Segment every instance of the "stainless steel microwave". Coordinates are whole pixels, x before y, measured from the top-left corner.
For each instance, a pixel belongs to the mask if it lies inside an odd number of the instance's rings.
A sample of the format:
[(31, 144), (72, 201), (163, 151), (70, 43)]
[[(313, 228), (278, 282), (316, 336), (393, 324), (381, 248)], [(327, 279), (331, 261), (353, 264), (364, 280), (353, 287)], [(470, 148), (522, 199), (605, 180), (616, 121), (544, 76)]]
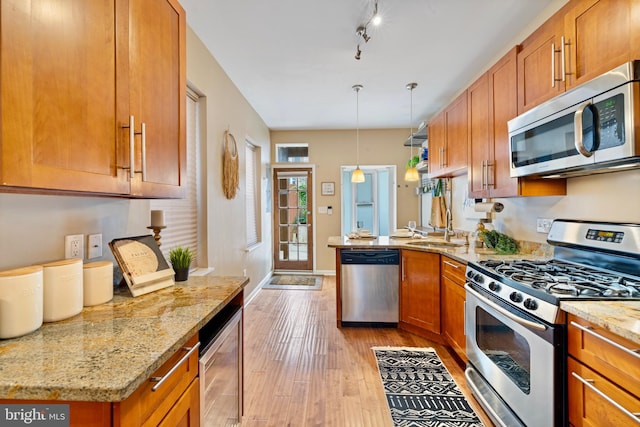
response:
[(530, 110), (508, 122), (511, 163), (510, 176), (515, 177), (530, 176), (549, 177), (564, 177), (616, 171), (640, 166), (640, 61), (633, 61), (624, 64)]

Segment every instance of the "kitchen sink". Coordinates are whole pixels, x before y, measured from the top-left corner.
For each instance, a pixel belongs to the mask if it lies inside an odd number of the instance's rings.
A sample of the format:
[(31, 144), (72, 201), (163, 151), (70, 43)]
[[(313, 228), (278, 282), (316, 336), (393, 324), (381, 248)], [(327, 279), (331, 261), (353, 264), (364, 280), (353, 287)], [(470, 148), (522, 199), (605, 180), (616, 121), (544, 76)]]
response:
[(451, 248), (464, 246), (459, 243), (450, 242), (439, 240), (416, 240), (414, 241), (410, 241), (406, 242), (407, 245), (411, 245), (423, 247), (449, 247)]

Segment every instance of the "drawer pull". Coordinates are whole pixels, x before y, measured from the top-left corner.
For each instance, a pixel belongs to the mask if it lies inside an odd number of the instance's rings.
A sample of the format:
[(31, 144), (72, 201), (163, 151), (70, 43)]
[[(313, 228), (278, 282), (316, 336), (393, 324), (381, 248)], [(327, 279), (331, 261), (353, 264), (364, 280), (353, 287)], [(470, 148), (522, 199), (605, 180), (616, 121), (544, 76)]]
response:
[(443, 261), (443, 263), (453, 268), (458, 269), (461, 267), (457, 265), (447, 261)]
[(151, 391), (156, 391), (177, 369), (177, 368), (189, 358), (193, 352), (197, 350), (200, 346), (200, 342), (197, 342), (192, 348), (184, 347), (183, 346), (183, 350), (188, 351), (167, 373), (161, 377), (151, 377), (150, 380), (152, 382), (158, 382), (152, 387)]
[(608, 338), (597, 333), (592, 328), (583, 326), (571, 320), (571, 325), (577, 328), (582, 331), (587, 333), (613, 346), (622, 351), (635, 357), (640, 359), (640, 354), (637, 352), (640, 350), (633, 350), (621, 345), (618, 343)]
[(625, 408), (613, 399), (597, 388), (592, 384), (596, 381), (592, 379), (585, 379), (576, 373), (572, 372), (572, 376), (608, 402), (614, 406), (637, 423), (640, 423), (640, 419), (637, 413), (633, 413)]

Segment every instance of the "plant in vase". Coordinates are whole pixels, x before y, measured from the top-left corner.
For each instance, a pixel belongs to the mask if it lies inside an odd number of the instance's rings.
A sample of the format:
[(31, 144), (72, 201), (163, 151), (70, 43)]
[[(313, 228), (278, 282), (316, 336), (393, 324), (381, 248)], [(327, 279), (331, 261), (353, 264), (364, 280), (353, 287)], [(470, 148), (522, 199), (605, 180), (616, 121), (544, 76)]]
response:
[(188, 277), (189, 268), (193, 258), (193, 254), (188, 247), (184, 248), (179, 246), (169, 251), (170, 261), (172, 265), (175, 272), (175, 281), (186, 281)]

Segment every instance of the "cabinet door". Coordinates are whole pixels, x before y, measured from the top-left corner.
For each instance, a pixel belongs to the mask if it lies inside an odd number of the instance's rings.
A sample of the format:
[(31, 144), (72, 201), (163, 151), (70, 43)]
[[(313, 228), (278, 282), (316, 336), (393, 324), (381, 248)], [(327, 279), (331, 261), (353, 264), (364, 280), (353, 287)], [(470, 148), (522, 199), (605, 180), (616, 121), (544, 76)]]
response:
[(560, 76), (561, 66), (560, 43), (563, 30), (562, 19), (563, 14), (562, 9), (541, 26), (521, 44), (521, 51), (517, 54), (518, 90), (518, 115), (543, 102), (565, 91), (565, 85)]
[(510, 166), (511, 162), (510, 151), (510, 142), (508, 132), (508, 121), (517, 116), (517, 48), (514, 48), (494, 65), (488, 72), (489, 90), (489, 136), (491, 148), (489, 152), (490, 157), (486, 173), (487, 184), (490, 191), (490, 197), (503, 197), (518, 196), (518, 179), (510, 177)]
[[(569, 422), (571, 426), (578, 427), (623, 426), (637, 425), (631, 417), (623, 412), (619, 406), (634, 414), (640, 413), (640, 399), (621, 388), (596, 372), (569, 356), (567, 366), (568, 400)], [(615, 402), (619, 407), (611, 404), (610, 400)], [(603, 397), (602, 393), (608, 397)]]
[(199, 384), (199, 378), (196, 378), (179, 399), (162, 421), (158, 425), (158, 427), (196, 427), (200, 426), (200, 407)]
[(466, 90), (461, 94), (445, 109), (446, 119), (445, 125), (446, 129), (445, 166), (445, 170), (448, 176), (457, 175), (462, 173), (466, 173), (467, 163), (468, 137), (467, 94)]
[(453, 349), (459, 357), (466, 361), (466, 338), (464, 330), (464, 321), (465, 317), (464, 312), (466, 297), (464, 287), (445, 276), (442, 276), (442, 299), (441, 303), (442, 321), (442, 332), (447, 342)]
[(402, 250), (402, 272), (400, 320), (416, 327), (438, 334), (440, 333), (440, 255), (435, 253)]
[[(136, 132), (140, 132), (144, 122), (146, 132), (143, 154), (141, 136), (136, 137), (135, 152), (136, 171), (144, 171), (134, 175), (131, 191), (132, 195), (151, 197), (182, 197), (186, 183), (186, 130), (185, 126), (186, 90), (186, 23), (184, 11), (176, 0), (130, 0), (129, 47), (128, 64), (130, 115), (134, 116)], [(120, 117), (121, 125), (127, 126), (129, 117)], [(128, 129), (120, 132), (121, 137), (128, 141)], [(146, 164), (141, 164), (144, 153)]]
[(487, 170), (491, 155), (489, 131), (490, 120), (489, 97), (489, 76), (486, 72), (474, 83), (468, 88), (468, 170), (469, 196), (475, 198), (489, 198), (489, 192), (487, 180), (488, 173)]
[(444, 111), (434, 117), (429, 123), (429, 138), (428, 142), (429, 152), (428, 164), (429, 174), (430, 177), (435, 177), (439, 176), (444, 167), (444, 154), (446, 133), (445, 132), (445, 116)]
[(575, 6), (569, 10), (564, 19), (565, 29), (566, 52), (567, 82), (569, 87), (580, 84), (614, 68), (631, 59), (636, 59), (630, 56), (631, 51), (632, 33), (638, 29), (632, 29), (632, 6), (633, 0), (580, 0), (575, 2)]
[(125, 194), (130, 190), (126, 175), (117, 165), (116, 44), (120, 36), (116, 30), (116, 15), (120, 5), (119, 0), (49, 2), (45, 0), (2, 0), (0, 16), (1, 46), (0, 85), (1, 89), (1, 148), (0, 181), (3, 186)]

